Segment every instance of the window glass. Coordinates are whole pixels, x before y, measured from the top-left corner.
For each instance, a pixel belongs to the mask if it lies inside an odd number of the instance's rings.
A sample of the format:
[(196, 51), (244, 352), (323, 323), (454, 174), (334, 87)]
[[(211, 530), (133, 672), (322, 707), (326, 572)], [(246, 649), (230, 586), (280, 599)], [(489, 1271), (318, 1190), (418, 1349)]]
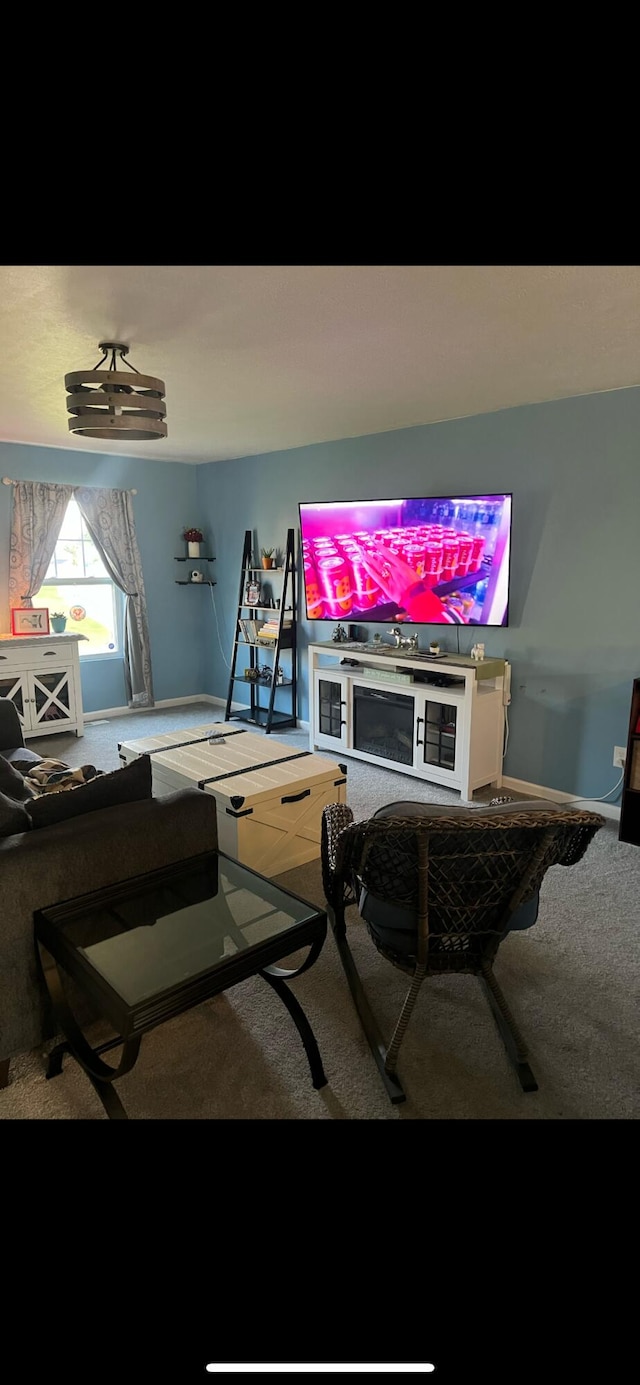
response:
[(55, 613), (66, 616), (66, 631), (84, 635), (78, 646), (80, 657), (122, 654), (123, 595), (110, 578), (92, 540), (76, 501), (72, 498), (69, 502), (56, 546), (43, 585), (33, 599), (34, 605), (47, 606), (51, 622)]

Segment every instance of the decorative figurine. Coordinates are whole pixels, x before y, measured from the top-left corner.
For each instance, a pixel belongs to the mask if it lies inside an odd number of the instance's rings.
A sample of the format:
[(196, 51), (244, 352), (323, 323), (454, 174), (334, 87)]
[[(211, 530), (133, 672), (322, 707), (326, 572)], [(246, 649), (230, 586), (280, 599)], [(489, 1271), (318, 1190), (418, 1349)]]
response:
[(402, 649), (413, 651), (418, 649), (418, 638), (417, 634), (407, 637), (403, 636), (399, 627), (394, 627), (386, 633), (388, 633), (394, 636), (395, 642), (395, 648)]
[(484, 643), (475, 643), (471, 650), (471, 658), (476, 661), (480, 661), (484, 660), (485, 654), (485, 648)]
[(339, 623), (333, 633), (332, 638), (333, 642), (346, 642), (348, 638), (346, 631)]

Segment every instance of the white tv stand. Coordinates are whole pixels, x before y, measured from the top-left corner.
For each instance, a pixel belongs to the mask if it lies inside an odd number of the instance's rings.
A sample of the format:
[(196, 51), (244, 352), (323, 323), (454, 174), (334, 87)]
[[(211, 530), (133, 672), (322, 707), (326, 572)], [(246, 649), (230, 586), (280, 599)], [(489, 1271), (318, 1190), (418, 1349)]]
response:
[[(310, 715), (310, 749), (329, 749), (458, 790), (463, 801), (471, 802), (474, 790), (487, 785), (501, 787), (505, 713), (510, 698), (510, 665), (503, 659), (487, 659), (479, 663), (460, 654), (431, 659), (425, 652), (401, 650), (390, 644), (314, 642), (308, 646), (308, 680)], [(446, 679), (446, 686), (438, 685), (435, 679)]]

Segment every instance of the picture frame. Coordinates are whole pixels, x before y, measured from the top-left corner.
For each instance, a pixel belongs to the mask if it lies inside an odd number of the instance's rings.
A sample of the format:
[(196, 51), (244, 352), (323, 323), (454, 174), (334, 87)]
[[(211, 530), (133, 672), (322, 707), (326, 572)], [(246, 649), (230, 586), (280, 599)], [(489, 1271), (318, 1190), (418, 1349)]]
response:
[(49, 608), (11, 608), (11, 634), (16, 635), (29, 635), (50, 634)]

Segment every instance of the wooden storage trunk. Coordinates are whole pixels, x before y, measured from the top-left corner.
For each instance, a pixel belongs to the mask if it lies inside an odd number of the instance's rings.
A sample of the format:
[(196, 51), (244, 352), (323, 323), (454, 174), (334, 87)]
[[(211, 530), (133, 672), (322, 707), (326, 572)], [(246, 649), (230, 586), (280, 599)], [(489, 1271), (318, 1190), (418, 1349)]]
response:
[(269, 878), (319, 857), (322, 808), (330, 802), (346, 802), (346, 767), (309, 751), (302, 752), (255, 733), (239, 730), (236, 723), (214, 723), (186, 731), (121, 742), (118, 749), (123, 764), (146, 752), (151, 755), (153, 789), (156, 796), (190, 786), (214, 795), (218, 810), (219, 849)]

